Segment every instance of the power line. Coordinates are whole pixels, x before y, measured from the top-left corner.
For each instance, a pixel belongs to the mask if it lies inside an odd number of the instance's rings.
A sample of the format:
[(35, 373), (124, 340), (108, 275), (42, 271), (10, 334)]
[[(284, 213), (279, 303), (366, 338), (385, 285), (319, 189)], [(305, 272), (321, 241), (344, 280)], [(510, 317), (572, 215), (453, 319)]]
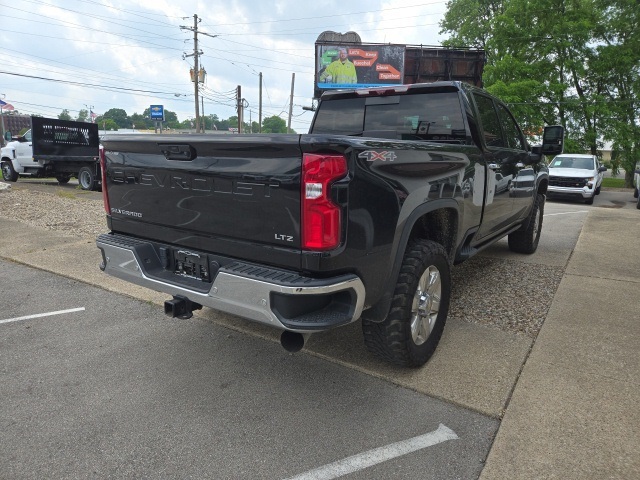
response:
[[(47, 3), (31, 0), (21, 0), (24, 2), (39, 4), (44, 5), (51, 7), (57, 8), (59, 10), (65, 11), (78, 14), (85, 17), (95, 18), (99, 20), (106, 20), (111, 24), (118, 25), (123, 27), (128, 28), (145, 33), (149, 33), (156, 37), (157, 37), (157, 33), (149, 32), (144, 30), (120, 23), (114, 20), (112, 15), (107, 17), (86, 12), (82, 12), (75, 10), (54, 5)], [(141, 24), (138, 21), (136, 24), (137, 25)], [(16, 10), (22, 11), (24, 10), (17, 9)], [(68, 23), (63, 20), (62, 22)], [(52, 17), (46, 17), (49, 18), (54, 18)], [(58, 21), (62, 21), (61, 20), (57, 19)]]
[(0, 74), (15, 76), (19, 77), (35, 79), (79, 86), (96, 88), (111, 91), (120, 91), (134, 93), (132, 92), (152, 94), (175, 95), (175, 92), (166, 92), (138, 89), (119, 87), (104, 85), (84, 83), (66, 80), (55, 79), (37, 76), (16, 73), (4, 71), (0, 71)]
[[(173, 47), (167, 47), (151, 42), (145, 41), (119, 34), (114, 34), (108, 31), (91, 28), (81, 25), (41, 14), (40, 17), (48, 18), (57, 22), (70, 25), (82, 29), (87, 30), (93, 33), (97, 32), (137, 41), (154, 46), (159, 48), (163, 48), (181, 50)], [(46, 38), (56, 38), (60, 39), (60, 37), (54, 37), (16, 31), (10, 31), (13, 33), (37, 36), (42, 36)], [(27, 13), (32, 13), (15, 7), (10, 7), (15, 10)], [(94, 42), (87, 40), (86, 43), (103, 43), (101, 42)], [(1, 4), (0, 5), (10, 8), (7, 5)], [(127, 26), (123, 26), (127, 28), (132, 28)], [(147, 34), (151, 32), (143, 32)], [(163, 38), (162, 36), (157, 38)]]
[[(316, 21), (322, 18), (336, 18), (335, 13), (330, 15), (327, 15), (308, 17), (290, 19), (249, 22), (225, 24), (216, 24), (204, 25), (207, 26), (215, 27), (226, 26), (234, 26), (249, 25), (271, 23), (289, 22), (292, 21), (309, 20)], [(353, 12), (340, 12), (340, 15), (348, 17), (354, 15), (391, 11), (395, 11), (402, 9), (416, 8), (426, 6), (430, 6), (438, 4), (444, 4), (448, 3), (448, 0), (443, 1), (437, 1), (413, 5), (406, 5), (376, 10), (372, 10)]]

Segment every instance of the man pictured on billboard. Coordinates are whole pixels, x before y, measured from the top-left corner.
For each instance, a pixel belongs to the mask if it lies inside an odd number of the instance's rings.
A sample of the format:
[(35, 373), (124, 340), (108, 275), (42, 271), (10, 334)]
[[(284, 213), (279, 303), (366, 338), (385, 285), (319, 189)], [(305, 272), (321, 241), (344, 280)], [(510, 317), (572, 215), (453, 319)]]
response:
[(348, 53), (347, 49), (343, 47), (338, 47), (339, 58), (328, 65), (324, 71), (319, 77), (319, 82), (323, 83), (346, 84), (357, 84), (357, 73), (354, 65), (348, 58)]

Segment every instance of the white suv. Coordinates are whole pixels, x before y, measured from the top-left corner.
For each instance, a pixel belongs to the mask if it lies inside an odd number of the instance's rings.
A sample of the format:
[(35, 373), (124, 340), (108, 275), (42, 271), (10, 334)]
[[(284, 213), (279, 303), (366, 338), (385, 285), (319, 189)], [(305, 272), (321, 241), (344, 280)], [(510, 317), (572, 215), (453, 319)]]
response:
[(555, 157), (549, 165), (549, 185), (547, 193), (548, 196), (557, 196), (578, 197), (584, 200), (588, 204), (592, 204), (596, 195), (600, 193), (601, 186), (603, 178), (603, 172), (607, 170), (607, 167), (601, 165), (598, 159), (595, 155), (585, 154), (562, 154)]

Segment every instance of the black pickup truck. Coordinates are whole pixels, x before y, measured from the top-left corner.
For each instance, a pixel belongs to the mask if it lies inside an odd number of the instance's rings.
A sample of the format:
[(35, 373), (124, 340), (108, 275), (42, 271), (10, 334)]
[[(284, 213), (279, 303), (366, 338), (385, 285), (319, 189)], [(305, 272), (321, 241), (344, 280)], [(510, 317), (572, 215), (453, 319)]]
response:
[(527, 254), (536, 251), (541, 230), (548, 175), (544, 155), (562, 152), (563, 127), (545, 127), (542, 145), (531, 148), (507, 107), (484, 91), (455, 81), (326, 93), (318, 106), (309, 135), (278, 135), (108, 136), (103, 139), (102, 182), (109, 232), (96, 239), (103, 258), (100, 268), (109, 274), (173, 296), (164, 304), (167, 315), (188, 318), (194, 309), (206, 306), (281, 329), (281, 344), (290, 351), (301, 349), (308, 334), (348, 324), (361, 318), (365, 342), (370, 351), (388, 361), (405, 366), (422, 366), (432, 355), (442, 334), (450, 303), (451, 267), (507, 235), (510, 250)]

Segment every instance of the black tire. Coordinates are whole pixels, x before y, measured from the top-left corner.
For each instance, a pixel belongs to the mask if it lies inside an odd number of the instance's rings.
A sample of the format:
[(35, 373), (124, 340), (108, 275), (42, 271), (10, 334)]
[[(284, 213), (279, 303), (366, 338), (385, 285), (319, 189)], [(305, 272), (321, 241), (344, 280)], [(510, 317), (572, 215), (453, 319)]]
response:
[(389, 313), (385, 321), (377, 323), (363, 318), (362, 323), (365, 344), (372, 353), (382, 359), (397, 365), (409, 367), (419, 367), (425, 364), (433, 354), (441, 338), (448, 312), (451, 292), (450, 265), (446, 251), (440, 244), (427, 240), (419, 239), (409, 245), (405, 254), (396, 285)]
[(595, 195), (599, 195), (601, 192), (601, 186), (598, 186), (595, 191)]
[(16, 182), (18, 178), (18, 173), (14, 169), (11, 162), (7, 161), (3, 161), (1, 165), (2, 175), (4, 180), (10, 182)]
[(80, 186), (82, 190), (92, 191), (97, 188), (97, 178), (94, 170), (90, 167), (85, 166), (80, 169), (78, 173), (78, 181)]
[(639, 195), (636, 206), (638, 210), (639, 208), (640, 210), (640, 197)]
[(55, 178), (57, 179), (58, 183), (62, 184), (66, 184), (70, 181), (71, 175), (69, 174), (57, 174)]
[(595, 195), (593, 195), (585, 200), (585, 204), (590, 205), (592, 205), (594, 203)]
[(508, 235), (508, 245), (510, 250), (517, 253), (532, 254), (537, 250), (538, 245), (542, 228), (545, 198), (543, 194), (537, 194), (534, 203), (533, 207), (528, 219), (522, 227)]
[(634, 187), (634, 192), (633, 194), (634, 198), (638, 198), (639, 196), (639, 191), (637, 187)]

